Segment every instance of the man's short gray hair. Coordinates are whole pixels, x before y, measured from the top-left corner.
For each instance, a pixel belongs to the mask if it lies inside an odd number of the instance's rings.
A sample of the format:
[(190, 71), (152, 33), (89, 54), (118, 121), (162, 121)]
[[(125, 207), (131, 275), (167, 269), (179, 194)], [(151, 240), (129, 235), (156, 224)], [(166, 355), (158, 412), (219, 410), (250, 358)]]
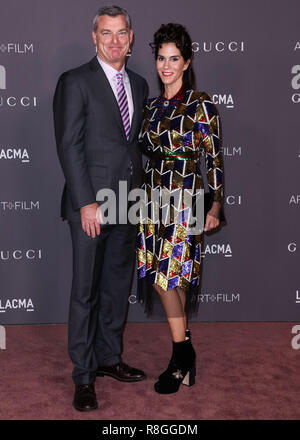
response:
[(98, 19), (100, 16), (107, 15), (111, 17), (115, 17), (121, 15), (125, 17), (127, 29), (131, 29), (131, 20), (129, 15), (126, 10), (118, 6), (105, 6), (101, 8), (100, 8), (97, 13), (93, 21), (93, 31), (95, 32), (97, 31), (98, 23)]

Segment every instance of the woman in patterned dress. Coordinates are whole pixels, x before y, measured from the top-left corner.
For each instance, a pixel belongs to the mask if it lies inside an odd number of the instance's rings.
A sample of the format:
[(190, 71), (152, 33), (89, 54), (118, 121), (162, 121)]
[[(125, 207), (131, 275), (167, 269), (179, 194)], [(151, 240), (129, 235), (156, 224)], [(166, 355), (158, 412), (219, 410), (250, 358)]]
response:
[[(156, 392), (166, 394), (177, 392), (181, 383), (193, 386), (195, 379), (195, 354), (187, 325), (186, 315), (192, 304), (196, 305), (200, 281), (201, 233), (194, 234), (189, 216), (194, 214), (195, 200), (204, 187), (200, 169), (200, 153), (204, 150), (209, 190), (213, 203), (205, 219), (204, 232), (216, 228), (219, 224), (219, 215), (223, 198), (223, 188), (222, 184), (223, 166), (221, 154), (220, 118), (217, 109), (207, 93), (193, 90), (193, 74), (191, 66), (192, 50), (191, 38), (184, 27), (178, 24), (170, 23), (162, 26), (154, 35), (153, 48), (162, 91), (160, 97), (147, 100), (141, 134), (141, 143), (143, 152), (150, 156), (145, 167), (143, 188), (147, 196), (146, 208), (140, 222), (138, 237), (138, 269), (139, 293), (147, 305), (150, 301), (153, 289), (158, 293), (170, 327), (173, 344), (173, 352), (168, 368), (160, 376), (154, 387)], [(186, 189), (192, 197), (192, 205), (184, 204), (185, 199), (175, 196)], [(172, 193), (173, 198), (169, 204), (165, 204), (164, 196)]]

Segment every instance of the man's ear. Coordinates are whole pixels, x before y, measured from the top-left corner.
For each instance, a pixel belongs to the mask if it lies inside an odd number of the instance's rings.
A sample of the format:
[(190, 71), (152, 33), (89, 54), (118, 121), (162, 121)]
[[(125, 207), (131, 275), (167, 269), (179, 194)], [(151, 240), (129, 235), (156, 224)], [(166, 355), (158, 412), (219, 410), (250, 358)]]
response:
[(130, 42), (130, 46), (132, 44), (133, 40), (133, 31), (131, 28), (129, 32), (130, 32), (129, 38)]

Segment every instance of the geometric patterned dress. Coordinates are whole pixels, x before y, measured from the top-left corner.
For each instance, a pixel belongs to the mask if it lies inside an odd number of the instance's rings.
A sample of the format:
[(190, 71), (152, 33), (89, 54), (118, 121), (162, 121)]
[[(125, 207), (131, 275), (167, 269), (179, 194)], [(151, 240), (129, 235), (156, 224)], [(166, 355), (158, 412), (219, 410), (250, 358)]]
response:
[(151, 287), (154, 283), (162, 287), (165, 291), (178, 287), (186, 291), (186, 311), (190, 311), (191, 302), (195, 301), (195, 296), (198, 292), (200, 283), (201, 253), (202, 234), (192, 234), (189, 219), (191, 208), (186, 208), (182, 197), (170, 197), (170, 204), (165, 204), (161, 193), (172, 195), (187, 189), (194, 199), (204, 187), (200, 167), (201, 152), (204, 152), (208, 187), (214, 201), (223, 201), (223, 162), (221, 152), (221, 136), (220, 117), (215, 105), (207, 93), (190, 90), (186, 91), (182, 88), (173, 98), (168, 100), (162, 96), (148, 100), (145, 107), (141, 135), (142, 149), (149, 157), (145, 166), (142, 189), (148, 194), (139, 226), (137, 245), (139, 299), (151, 305)]

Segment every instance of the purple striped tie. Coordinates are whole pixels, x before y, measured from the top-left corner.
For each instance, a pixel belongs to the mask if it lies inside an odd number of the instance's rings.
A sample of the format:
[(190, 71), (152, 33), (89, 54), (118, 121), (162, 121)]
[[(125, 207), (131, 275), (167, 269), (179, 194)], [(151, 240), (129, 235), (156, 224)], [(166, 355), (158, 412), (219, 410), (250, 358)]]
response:
[(127, 140), (129, 139), (130, 127), (130, 123), (129, 110), (127, 97), (123, 81), (123, 76), (120, 72), (116, 74), (117, 82), (117, 98), (120, 111), (123, 123), (126, 136)]

